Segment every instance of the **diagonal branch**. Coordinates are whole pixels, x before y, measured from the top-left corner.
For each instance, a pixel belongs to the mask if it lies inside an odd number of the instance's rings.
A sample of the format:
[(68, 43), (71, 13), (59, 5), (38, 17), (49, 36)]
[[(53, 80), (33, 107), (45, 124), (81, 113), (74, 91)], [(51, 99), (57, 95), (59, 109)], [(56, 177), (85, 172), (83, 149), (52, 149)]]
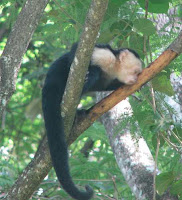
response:
[(142, 86), (143, 85), (149, 81), (156, 75), (160, 72), (174, 59), (178, 56), (179, 56), (182, 51), (182, 30), (179, 35), (175, 41), (171, 44), (167, 50), (162, 53), (159, 57), (146, 68), (143, 71), (140, 75), (139, 74), (138, 80), (134, 85), (128, 86), (126, 85), (121, 87), (112, 93), (94, 106), (90, 109), (88, 114), (81, 119), (75, 124), (74, 125), (72, 129), (72, 137), (69, 137), (74, 140), (76, 138), (85, 130), (96, 120), (106, 112), (116, 105), (118, 103), (141, 88)]
[[(78, 120), (78, 123), (75, 123), (72, 129), (72, 134), (67, 137), (68, 146), (75, 141), (81, 133), (85, 130), (99, 117), (105, 112), (115, 105), (120, 101), (124, 99), (129, 95), (138, 90), (142, 85), (148, 81), (163, 69), (176, 57), (181, 53), (182, 49), (182, 31), (177, 39), (170, 45), (170, 49), (165, 51), (148, 67), (144, 70), (140, 76), (138, 81), (135, 85), (131, 86), (126, 86), (122, 87), (115, 91), (110, 95), (97, 104), (91, 109), (90, 108), (89, 114), (82, 119)], [(30, 197), (30, 194), (34, 191), (30, 191), (29, 187), (23, 187), (28, 184), (32, 183), (36, 189), (45, 176), (49, 171), (51, 167), (51, 160), (50, 156), (46, 137), (42, 140), (42, 144), (38, 150), (34, 158), (31, 162), (26, 168), (22, 174), (18, 179), (16, 183), (20, 183), (19, 185), (14, 184), (8, 193), (8, 198), (4, 199), (11, 200), (17, 199), (21, 200), (26, 199), (25, 196), (21, 198), (21, 195), (29, 194), (26, 197)], [(177, 51), (175, 43), (178, 46)], [(20, 191), (19, 193), (15, 191)], [(41, 169), (40, 167), (41, 164)]]
[(77, 50), (70, 71), (65, 91), (65, 94), (63, 98), (63, 102), (65, 102), (62, 107), (62, 116), (66, 116), (64, 120), (65, 126), (65, 132), (68, 133), (70, 132), (75, 116), (76, 110), (80, 100), (81, 92), (83, 87), (86, 74), (87, 73), (90, 60), (93, 49), (95, 45), (96, 38), (98, 34), (102, 20), (107, 9), (108, 4), (108, 0), (92, 0), (86, 19), (85, 23)]
[[(87, 70), (86, 65), (89, 65), (90, 58), (99, 29), (101, 23), (107, 7), (108, 0), (92, 0), (90, 11), (89, 11), (83, 33), (81, 39), (80, 44), (75, 57), (78, 57), (81, 61), (79, 62), (79, 66), (77, 66), (77, 59), (75, 59), (73, 65), (76, 65), (73, 70), (71, 70), (76, 77), (72, 78), (72, 75), (70, 80), (71, 84), (67, 86), (69, 88), (66, 90), (72, 93), (67, 95), (69, 96), (64, 98), (65, 104), (64, 106), (68, 106), (66, 110), (71, 111), (73, 107), (77, 106), (77, 100), (73, 106), (76, 95), (78, 98), (79, 90), (82, 90), (81, 86), (77, 87), (77, 90), (71, 86), (79, 85), (78, 82), (80, 83), (81, 75), (83, 78), (83, 84), (84, 82), (84, 73), (86, 74)], [(48, 146), (46, 137), (44, 137), (38, 150), (34, 158), (19, 177), (15, 184), (11, 187), (5, 199), (8, 200), (12, 200), (16, 199), (20, 200), (29, 199), (35, 190), (39, 185), (45, 177), (50, 170), (51, 166), (51, 160)], [(72, 111), (72, 116), (68, 116), (68, 119), (75, 116)], [(70, 120), (68, 126), (70, 126), (72, 120)], [(71, 113), (65, 112), (66, 115)], [(79, 73), (82, 69), (82, 74)], [(78, 80), (79, 77), (79, 82)]]

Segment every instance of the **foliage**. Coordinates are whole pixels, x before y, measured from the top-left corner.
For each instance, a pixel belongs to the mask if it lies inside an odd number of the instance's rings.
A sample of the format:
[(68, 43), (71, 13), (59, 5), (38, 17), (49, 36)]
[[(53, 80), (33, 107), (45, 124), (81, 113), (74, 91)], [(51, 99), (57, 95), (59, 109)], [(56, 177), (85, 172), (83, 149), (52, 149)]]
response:
[[(42, 85), (48, 68), (51, 62), (62, 54), (71, 47), (72, 43), (78, 40), (85, 20), (85, 16), (91, 0), (53, 0), (47, 6), (45, 12), (28, 48), (23, 60), (16, 87), (16, 91), (9, 102), (4, 118), (5, 120), (1, 122), (0, 137), (0, 149), (2, 153), (0, 157), (0, 193), (6, 192), (7, 190), (33, 157), (34, 154), (44, 133), (44, 127), (42, 118), (40, 101)], [(132, 133), (139, 126), (142, 135), (146, 140), (153, 155), (155, 155), (156, 143), (157, 137), (159, 133), (161, 142), (158, 160), (158, 166), (161, 173), (157, 178), (157, 189), (160, 196), (170, 185), (170, 192), (182, 198), (182, 194), (180, 189), (182, 177), (181, 160), (179, 152), (182, 139), (182, 131), (181, 122), (177, 112), (166, 100), (170, 98), (177, 102), (170, 80), (171, 71), (177, 74), (182, 71), (181, 58), (177, 58), (170, 66), (154, 79), (151, 83), (155, 91), (155, 99), (157, 106), (156, 112), (153, 111), (150, 89), (147, 84), (142, 90), (136, 93), (136, 98), (132, 97), (129, 99), (133, 109), (133, 116), (127, 117), (121, 124), (122, 128), (130, 121)], [(110, 43), (115, 47), (129, 47), (135, 49), (145, 61), (146, 54), (152, 55), (151, 59), (155, 59), (168, 45), (177, 35), (177, 29), (173, 21), (164, 22), (165, 26), (156, 30), (158, 13), (166, 15), (169, 8), (176, 8), (180, 11), (170, 17), (181, 17), (180, 7), (177, 0), (149, 0), (148, 19), (145, 18), (145, 0), (139, 0), (136, 2), (127, 0), (121, 1), (115, 0), (111, 0), (99, 34), (98, 42), (103, 43)], [(98, 198), (110, 199), (106, 196), (121, 199), (121, 194), (123, 199), (134, 199), (129, 188), (126, 184), (117, 166), (103, 127), (100, 123), (96, 122), (70, 147), (70, 160), (71, 172), (74, 176), (74, 180), (82, 189), (84, 184), (89, 182), (96, 192)], [(8, 34), (20, 11), (24, 1), (20, 0), (2, 0), (0, 3), (0, 28), (6, 30), (4, 35), (0, 39), (0, 52), (2, 52), (7, 40)], [(70, 199), (67, 195), (59, 186), (53, 170), (51, 171), (32, 198), (34, 199), (55, 197), (60, 193), (63, 199)], [(88, 138), (94, 141), (94, 145), (90, 151), (88, 158), (84, 157), (80, 150), (84, 145)], [(81, 106), (88, 107), (96, 100), (91, 96), (87, 96), (81, 102)], [(144, 37), (150, 36), (150, 42), (144, 43)], [(146, 48), (146, 52), (144, 52), (144, 44)]]
[(13, 165), (12, 164), (12, 159), (8, 161), (10, 161), (9, 163), (6, 159), (7, 155), (2, 153), (1, 151), (0, 156), (0, 187), (4, 188), (5, 189), (6, 189), (13, 184), (15, 176), (15, 172), (14, 171), (15, 169)]

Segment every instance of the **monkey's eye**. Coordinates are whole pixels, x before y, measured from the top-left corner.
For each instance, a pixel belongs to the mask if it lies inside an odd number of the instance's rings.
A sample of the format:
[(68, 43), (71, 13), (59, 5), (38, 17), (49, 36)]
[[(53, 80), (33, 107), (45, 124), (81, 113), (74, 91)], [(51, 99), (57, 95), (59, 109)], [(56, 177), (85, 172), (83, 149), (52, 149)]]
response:
[(141, 70), (136, 69), (134, 72), (135, 75), (139, 75), (141, 72)]

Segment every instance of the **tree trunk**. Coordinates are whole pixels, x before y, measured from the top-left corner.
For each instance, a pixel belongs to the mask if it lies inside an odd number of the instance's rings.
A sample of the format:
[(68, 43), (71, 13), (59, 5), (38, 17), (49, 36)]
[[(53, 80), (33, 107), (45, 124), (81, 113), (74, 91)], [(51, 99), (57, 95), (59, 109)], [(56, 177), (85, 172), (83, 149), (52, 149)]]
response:
[[(39, 185), (45, 177), (52, 167), (47, 140), (48, 139), (44, 138), (34, 158), (24, 171), (19, 177), (15, 184), (12, 187), (5, 198), (7, 200), (13, 200), (15, 199), (20, 200), (24, 200), (29, 199), (35, 190)], [(79, 53), (84, 55), (81, 56), (83, 59), (79, 61), (79, 65), (81, 65), (81, 62), (85, 63), (84, 59), (88, 59), (89, 54), (93, 53), (88, 51), (87, 47), (92, 43), (94, 47), (94, 42), (96, 39), (102, 19), (106, 11), (108, 1), (104, 0), (92, 0), (91, 6), (88, 13), (87, 18), (87, 22), (85, 25), (83, 33), (81, 38), (85, 41), (81, 43), (83, 48)], [(67, 142), (69, 146), (78, 136), (81, 132), (79, 134), (71, 135), (73, 136), (67, 134)], [(64, 108), (68, 102), (70, 108), (67, 110), (73, 109), (76, 95), (72, 99), (69, 95), (70, 100), (65, 103), (63, 107)], [(68, 126), (71, 127), (71, 122), (66, 125), (68, 129), (67, 132), (69, 132)], [(66, 119), (69, 119), (70, 115), (66, 115)], [(91, 39), (86, 42), (86, 37)], [(33, 0), (32, 0), (36, 8), (35, 0)], [(8, 74), (13, 77), (16, 76), (13, 74)], [(87, 57), (84, 57), (85, 53), (87, 53)], [(80, 79), (80, 75), (76, 77)], [(88, 30), (93, 30), (89, 32)], [(76, 53), (75, 57), (78, 55)], [(11, 81), (15, 81), (14, 79)]]
[[(153, 178), (155, 163), (149, 148), (148, 148), (147, 144), (143, 138), (138, 136), (136, 131), (134, 135), (130, 133), (129, 128), (125, 128), (117, 132), (117, 135), (115, 132), (117, 126), (122, 124), (122, 119), (124, 119), (124, 115), (131, 115), (132, 111), (131, 107), (127, 99), (118, 104), (108, 112), (101, 117), (101, 120), (104, 125), (106, 129), (107, 134), (118, 165), (125, 179), (136, 199), (140, 200), (153, 199)], [(167, 193), (160, 198), (159, 197), (156, 199), (171, 200), (175, 200), (176, 198)], [(97, 99), (104, 99), (105, 93), (97, 93)], [(130, 126), (129, 122), (126, 126)]]
[(50, 157), (49, 150), (47, 147), (47, 139), (44, 138), (44, 139), (39, 147), (39, 149), (36, 154), (34, 158), (30, 163), (25, 169), (13, 186), (12, 186), (7, 195), (4, 199), (9, 200), (25, 200), (29, 199), (50, 170), (52, 166), (52, 163)]
[(43, 13), (46, 6), (49, 1), (50, 0), (27, 0), (24, 5), (11, 31), (7, 42), (4, 50), (0, 59), (0, 120), (1, 118), (4, 110), (9, 100), (15, 89), (16, 81), (18, 72), (20, 68), (22, 58), (27, 49), (28, 45), (35, 30)]

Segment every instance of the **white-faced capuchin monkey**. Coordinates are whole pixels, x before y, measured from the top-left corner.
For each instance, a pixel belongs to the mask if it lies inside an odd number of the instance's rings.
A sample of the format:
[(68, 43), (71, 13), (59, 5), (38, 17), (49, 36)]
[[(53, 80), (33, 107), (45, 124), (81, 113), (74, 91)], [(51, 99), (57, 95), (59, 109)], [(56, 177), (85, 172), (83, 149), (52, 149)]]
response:
[[(71, 178), (69, 170), (68, 157), (68, 152), (67, 145), (65, 139), (63, 124), (63, 119), (60, 110), (60, 106), (65, 89), (69, 71), (75, 55), (77, 44), (72, 46), (71, 51), (65, 54), (59, 58), (53, 63), (48, 72), (42, 92), (42, 105), (45, 123), (52, 162), (58, 178), (62, 186), (67, 193), (73, 198), (79, 200), (88, 200), (92, 198), (93, 194), (93, 190), (89, 186), (85, 186), (86, 191), (81, 191), (76, 187)], [(83, 94), (90, 91), (108, 91), (115, 90), (123, 84), (129, 85), (134, 84), (137, 80), (138, 75), (142, 72), (142, 63), (138, 54), (134, 50), (126, 48), (121, 49), (117, 50), (112, 49), (110, 45), (96, 45), (93, 52), (86, 77), (82, 93)]]

